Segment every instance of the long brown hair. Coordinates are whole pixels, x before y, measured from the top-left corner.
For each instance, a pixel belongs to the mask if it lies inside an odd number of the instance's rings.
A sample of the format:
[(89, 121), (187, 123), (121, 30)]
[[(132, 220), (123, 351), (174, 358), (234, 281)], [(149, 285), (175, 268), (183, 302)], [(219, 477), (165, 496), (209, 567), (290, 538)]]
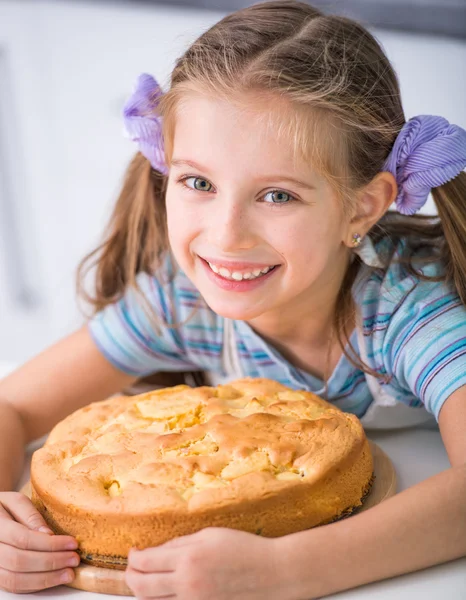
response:
[[(313, 161), (338, 192), (346, 207), (354, 201), (355, 191), (368, 184), (381, 170), (398, 133), (405, 122), (397, 76), (377, 41), (363, 26), (347, 18), (327, 15), (305, 3), (293, 0), (279, 0), (254, 5), (227, 16), (198, 38), (177, 62), (173, 71), (170, 88), (163, 97), (159, 109), (164, 121), (165, 152), (170, 156), (176, 107), (186, 91), (194, 89), (232, 99), (245, 98), (248, 92), (273, 95), (290, 103), (296, 110), (287, 112), (287, 120), (277, 123), (281, 132), (294, 140), (297, 151)], [(129, 286), (137, 287), (136, 274), (141, 271), (153, 273), (168, 247), (165, 218), (164, 177), (152, 169), (146, 159), (139, 152), (131, 162), (104, 241), (101, 246), (84, 258), (80, 266), (78, 277), (81, 282), (89, 270), (96, 266), (96, 284), (93, 293), (85, 296), (96, 311), (117, 300)], [(466, 306), (466, 173), (432, 191), (439, 216), (404, 216), (389, 211), (369, 234), (374, 241), (386, 236), (395, 241), (404, 237), (408, 241), (405, 259), (408, 269), (415, 271), (411, 258), (413, 251), (421, 245), (430, 249), (430, 260), (441, 260), (445, 267), (444, 279), (455, 288)], [(347, 328), (354, 308), (350, 292), (360, 264), (357, 258), (348, 269), (336, 305), (334, 326), (344, 352), (349, 336)], [(369, 372), (373, 372), (352, 353), (347, 355), (351, 362)]]

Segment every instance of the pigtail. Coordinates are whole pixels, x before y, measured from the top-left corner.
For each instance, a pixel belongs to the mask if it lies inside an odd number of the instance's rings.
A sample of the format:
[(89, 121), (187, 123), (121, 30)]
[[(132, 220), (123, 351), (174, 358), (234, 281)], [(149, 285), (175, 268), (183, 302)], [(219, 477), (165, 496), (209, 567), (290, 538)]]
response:
[[(153, 273), (167, 247), (165, 196), (166, 177), (153, 169), (147, 159), (139, 151), (132, 160), (127, 170), (121, 192), (109, 222), (103, 243), (85, 257), (79, 265), (77, 275), (77, 286), (78, 296), (91, 306), (94, 313), (119, 299), (128, 287), (133, 287), (139, 292), (135, 276), (140, 272)], [(85, 281), (95, 268), (95, 284), (92, 293), (86, 290)]]
[(466, 307), (466, 172), (461, 172), (457, 177), (441, 186), (432, 189), (432, 194), (442, 226), (446, 243), (442, 246), (442, 257), (446, 270), (446, 280), (454, 285), (462, 302)]

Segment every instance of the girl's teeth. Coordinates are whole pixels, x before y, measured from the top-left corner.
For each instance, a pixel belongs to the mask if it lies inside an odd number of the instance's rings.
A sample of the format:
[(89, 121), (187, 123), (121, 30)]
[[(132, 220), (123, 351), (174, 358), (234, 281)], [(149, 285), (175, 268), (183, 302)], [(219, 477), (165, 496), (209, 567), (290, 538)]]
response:
[(218, 267), (212, 263), (208, 263), (211, 269), (214, 273), (218, 274), (227, 279), (232, 279), (236, 281), (249, 280), (254, 279), (263, 275), (269, 272), (273, 268), (272, 266), (261, 269), (256, 269), (251, 272), (242, 273), (237, 271), (231, 272), (225, 267)]

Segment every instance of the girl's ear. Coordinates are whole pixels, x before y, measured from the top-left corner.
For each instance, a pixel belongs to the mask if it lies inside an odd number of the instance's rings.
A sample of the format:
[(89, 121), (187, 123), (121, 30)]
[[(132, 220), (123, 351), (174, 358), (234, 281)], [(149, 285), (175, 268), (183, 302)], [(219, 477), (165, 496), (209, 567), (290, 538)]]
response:
[(396, 198), (398, 191), (398, 187), (394, 177), (391, 173), (383, 171), (377, 174), (372, 181), (363, 188), (357, 192), (357, 197), (355, 209), (352, 217), (349, 222), (349, 227), (347, 245), (352, 246), (353, 235), (358, 234), (363, 238), (367, 233), (382, 217)]

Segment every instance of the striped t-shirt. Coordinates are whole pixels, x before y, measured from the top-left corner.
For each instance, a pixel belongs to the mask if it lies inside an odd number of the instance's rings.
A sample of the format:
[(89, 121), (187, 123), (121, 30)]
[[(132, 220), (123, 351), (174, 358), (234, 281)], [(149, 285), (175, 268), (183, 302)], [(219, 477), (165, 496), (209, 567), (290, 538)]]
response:
[[(443, 282), (424, 281), (409, 273), (399, 259), (404, 246), (403, 242), (392, 248), (388, 240), (378, 243), (376, 250), (379, 256), (391, 255), (384, 268), (372, 268), (363, 263), (352, 291), (360, 314), (363, 336), (358, 336), (356, 329), (350, 339), (352, 346), (359, 352), (359, 340), (363, 339), (365, 362), (378, 373), (390, 376), (388, 383), (378, 382), (390, 396), (411, 407), (424, 406), (437, 420), (442, 404), (455, 390), (466, 384), (466, 309), (455, 292)], [(178, 268), (171, 273), (168, 259), (155, 275), (139, 274), (138, 282), (146, 300), (157, 317), (158, 331), (142, 302), (133, 289), (129, 289), (121, 300), (105, 308), (90, 321), (89, 328), (95, 343), (111, 363), (128, 374), (143, 376), (158, 371), (204, 370), (225, 376), (222, 358), (224, 319), (209, 308), (191, 281)], [(263, 339), (245, 321), (233, 321), (241, 370), (245, 376), (274, 379), (294, 389), (305, 389), (324, 396), (325, 385), (323, 381), (291, 364)], [(343, 354), (327, 383), (327, 399), (341, 409), (362, 418), (373, 401), (364, 372), (352, 365)], [(425, 275), (438, 275), (442, 266), (433, 262), (421, 267)]]

